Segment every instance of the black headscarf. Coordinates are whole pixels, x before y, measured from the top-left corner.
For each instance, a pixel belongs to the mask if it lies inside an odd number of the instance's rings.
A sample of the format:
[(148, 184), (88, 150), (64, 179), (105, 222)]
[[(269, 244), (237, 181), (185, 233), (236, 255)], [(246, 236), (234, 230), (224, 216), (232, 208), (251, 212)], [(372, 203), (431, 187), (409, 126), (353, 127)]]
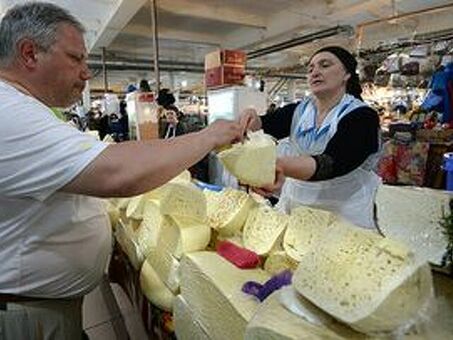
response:
[(346, 85), (346, 92), (360, 100), (362, 100), (361, 94), (362, 90), (357, 72), (357, 61), (353, 55), (348, 51), (342, 47), (334, 46), (330, 46), (322, 48), (313, 54), (312, 58), (316, 55), (322, 52), (327, 52), (331, 53), (337, 57), (341, 62), (344, 66), (347, 72), (351, 75)]

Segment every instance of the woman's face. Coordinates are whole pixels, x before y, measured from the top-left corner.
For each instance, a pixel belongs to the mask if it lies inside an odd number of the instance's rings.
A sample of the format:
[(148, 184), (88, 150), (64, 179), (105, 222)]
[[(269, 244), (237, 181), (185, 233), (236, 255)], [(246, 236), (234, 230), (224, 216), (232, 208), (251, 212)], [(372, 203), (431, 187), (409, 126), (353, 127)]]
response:
[(350, 77), (350, 73), (347, 73), (341, 61), (333, 54), (329, 52), (320, 52), (312, 57), (308, 67), (308, 82), (311, 90), (314, 96), (335, 94), (341, 91), (345, 91), (347, 81)]

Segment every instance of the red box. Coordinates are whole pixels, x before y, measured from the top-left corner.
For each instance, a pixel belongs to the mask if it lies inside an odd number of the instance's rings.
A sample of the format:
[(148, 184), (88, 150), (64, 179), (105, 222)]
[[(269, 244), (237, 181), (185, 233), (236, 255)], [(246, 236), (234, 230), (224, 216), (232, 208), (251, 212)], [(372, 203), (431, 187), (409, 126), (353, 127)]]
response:
[(218, 50), (205, 55), (205, 70), (207, 70), (224, 65), (233, 66), (245, 66), (246, 60), (246, 55), (244, 51), (238, 50)]
[(242, 85), (245, 75), (245, 68), (242, 66), (230, 66), (224, 65), (209, 69), (205, 71), (205, 82), (206, 88), (210, 88), (217, 87), (225, 85)]

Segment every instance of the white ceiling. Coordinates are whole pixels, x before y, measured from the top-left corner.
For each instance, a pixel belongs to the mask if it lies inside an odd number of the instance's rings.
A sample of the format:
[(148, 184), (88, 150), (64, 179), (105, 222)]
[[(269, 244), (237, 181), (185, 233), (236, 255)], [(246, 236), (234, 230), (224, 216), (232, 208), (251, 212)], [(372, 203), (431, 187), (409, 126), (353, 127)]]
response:
[[(261, 0), (155, 0), (158, 9), (159, 58), (162, 65), (161, 81), (164, 85), (176, 89), (182, 80), (187, 80), (190, 87), (196, 85), (201, 86), (203, 62), (205, 54), (218, 48), (238, 48), (249, 52), (340, 25), (351, 25), (351, 31), (250, 60), (247, 65), (256, 73), (256, 68), (273, 68), (275, 73), (287, 72), (286, 67), (299, 65), (318, 47), (327, 44), (339, 44), (355, 49), (357, 41), (356, 36), (358, 26), (375, 20), (384, 20), (380, 23), (364, 26), (359, 47), (368, 48), (400, 38), (410, 38), (416, 34), (453, 28), (453, 6), (447, 9), (418, 15), (412, 15), (400, 20), (388, 21), (383, 19), (429, 8), (453, 5), (453, 0)], [(153, 79), (153, 51), (150, 0), (54, 0), (53, 2), (67, 8), (87, 26), (87, 43), (93, 56), (91, 60), (99, 59), (101, 47), (106, 47), (108, 60), (113, 60), (122, 65), (123, 70), (108, 70), (109, 85), (121, 88), (142, 78)], [(103, 88), (102, 77), (99, 71), (95, 71), (96, 76), (91, 83), (92, 88)], [(0, 0), (0, 12), (12, 4), (26, 2), (21, 0)], [(136, 70), (126, 70), (132, 67)]]

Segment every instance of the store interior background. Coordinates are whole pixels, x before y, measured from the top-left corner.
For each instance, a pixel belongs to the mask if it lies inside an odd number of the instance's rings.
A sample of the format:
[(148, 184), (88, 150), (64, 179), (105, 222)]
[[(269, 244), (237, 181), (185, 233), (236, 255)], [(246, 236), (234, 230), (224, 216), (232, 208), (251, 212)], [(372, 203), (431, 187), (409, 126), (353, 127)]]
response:
[[(219, 0), (156, 0), (160, 74), (161, 87), (167, 87), (180, 95), (181, 105), (188, 104), (185, 100), (192, 95), (202, 96), (206, 93), (203, 85), (204, 55), (220, 48), (244, 50), (248, 55), (247, 72), (253, 80), (264, 80), (272, 100), (280, 103), (292, 101), (304, 95), (306, 89), (304, 71), (304, 65), (311, 53), (321, 46), (328, 44), (339, 44), (355, 51), (361, 51), (374, 58), (383, 59), (382, 54), (375, 54), (378, 48), (388, 50), (405, 43), (430, 39), (440, 34), (444, 37), (453, 34), (453, 26), (451, 19), (453, 12), (453, 2), (448, 0), (266, 0), (229, 1)], [(149, 79), (152, 87), (156, 80), (153, 69), (154, 55), (152, 33), (151, 0), (55, 0), (54, 2), (67, 8), (83, 22), (87, 29), (86, 39), (90, 54), (88, 62), (94, 76), (88, 85), (92, 93), (105, 91), (102, 67), (102, 48), (105, 48), (109, 89), (119, 93), (124, 92), (128, 84), (137, 83), (142, 79)], [(292, 42), (296, 45), (270, 54), (268, 49), (279, 44)], [(22, 2), (17, 0), (0, 0), (0, 13), (12, 4)]]

